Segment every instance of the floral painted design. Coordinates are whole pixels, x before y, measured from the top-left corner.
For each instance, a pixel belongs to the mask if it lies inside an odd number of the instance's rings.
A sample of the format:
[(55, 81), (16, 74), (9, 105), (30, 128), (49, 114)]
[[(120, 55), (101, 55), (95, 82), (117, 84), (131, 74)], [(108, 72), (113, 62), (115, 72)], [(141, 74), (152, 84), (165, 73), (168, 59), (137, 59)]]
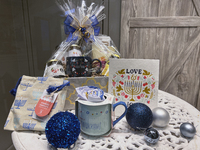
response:
[(125, 69), (123, 69), (118, 71), (113, 75), (112, 82), (112, 89), (113, 93), (110, 94), (113, 94), (115, 97), (115, 101), (120, 101), (118, 100), (141, 102), (141, 101), (147, 104), (150, 104), (152, 100), (153, 102), (155, 99), (155, 95), (156, 85), (155, 78), (151, 72), (143, 69), (141, 74), (138, 74), (140, 73), (134, 74), (134, 72), (131, 74), (126, 74)]

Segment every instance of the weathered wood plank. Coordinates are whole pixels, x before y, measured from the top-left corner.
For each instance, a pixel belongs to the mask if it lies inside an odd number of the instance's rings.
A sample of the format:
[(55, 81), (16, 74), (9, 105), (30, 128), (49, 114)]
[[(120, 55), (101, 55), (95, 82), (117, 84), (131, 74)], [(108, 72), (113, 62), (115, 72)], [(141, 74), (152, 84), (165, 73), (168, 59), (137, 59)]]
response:
[(194, 16), (184, 16), (179, 17), (143, 17), (137, 18), (131, 17), (129, 21), (129, 26), (133, 28), (134, 27), (140, 28), (153, 27), (195, 27), (200, 26), (200, 17)]
[(193, 50), (193, 51), (186, 61), (182, 66), (175, 77), (172, 81), (168, 88), (167, 87), (167, 92), (178, 95), (178, 96), (186, 101), (192, 105), (196, 107), (199, 105), (197, 105), (198, 101), (198, 96), (200, 84), (200, 79), (198, 73), (199, 75), (200, 69), (200, 62), (198, 61), (200, 57), (199, 44)]
[(200, 1), (198, 0), (192, 0), (196, 9), (198, 15), (200, 16)]
[(167, 72), (163, 78), (163, 79), (160, 84), (160, 89), (166, 91), (168, 87), (172, 80), (173, 80), (177, 73), (185, 62), (190, 55), (193, 51), (194, 47), (200, 42), (200, 26), (193, 35), (188, 41), (185, 45), (183, 49), (181, 54), (177, 58), (174, 62), (173, 64)]
[(197, 107), (196, 107), (199, 111), (200, 109), (200, 88), (199, 91), (197, 94), (198, 98), (197, 96)]
[[(170, 47), (170, 49), (165, 49), (162, 60), (164, 60), (162, 64), (162, 68), (165, 68), (160, 70), (160, 73), (162, 73), (161, 82), (163, 79), (163, 78), (172, 65), (174, 64), (177, 58), (181, 53), (184, 48), (186, 43), (187, 43), (189, 37), (191, 36), (189, 32), (190, 32), (190, 29), (188, 28), (168, 28), (168, 30), (174, 30), (174, 33), (169, 31), (169, 38), (171, 38), (171, 39), (167, 45), (166, 43), (166, 47)], [(170, 93), (186, 100), (187, 100), (187, 94), (189, 91), (188, 86), (190, 86), (189, 77), (190, 73), (191, 75), (191, 70), (189, 75), (186, 70), (188, 69), (186, 64), (188, 64), (188, 58), (184, 64), (185, 65), (182, 65), (180, 69), (177, 73), (174, 79), (172, 79), (172, 80), (168, 87), (166, 91)], [(192, 31), (196, 30), (196, 28), (192, 28)], [(194, 32), (190, 33), (193, 34), (193, 33)]]
[[(200, 44), (193, 49), (193, 51), (177, 73), (175, 77), (171, 82), (166, 91), (181, 98), (200, 110), (200, 108), (197, 104), (199, 100), (198, 99), (200, 83), (199, 82), (200, 79), (198, 73), (199, 75), (200, 69), (200, 60), (199, 62), (200, 55), (199, 46)], [(177, 32), (178, 37), (175, 37), (173, 41), (176, 40), (176, 42), (171, 42), (170, 45), (173, 45), (173, 49), (172, 53), (177, 57), (181, 53), (180, 50), (182, 50), (185, 45), (192, 35), (196, 32), (196, 28), (175, 28), (176, 30), (181, 32)], [(194, 5), (192, 5), (190, 10), (190, 12), (188, 7), (187, 12), (193, 13), (188, 15), (196, 16), (197, 15), (195, 10), (193, 9)], [(168, 68), (164, 66), (163, 66), (167, 72)], [(182, 10), (180, 14), (185, 14)], [(175, 52), (179, 52), (176, 55)], [(182, 47), (179, 46), (183, 45), (182, 46)], [(164, 70), (160, 71), (163, 72), (163, 71)]]
[(129, 47), (129, 28), (130, 30), (128, 23), (130, 16), (130, 0), (122, 0), (121, 6), (122, 4), (121, 15), (121, 31), (120, 46), (120, 54), (123, 56), (121, 57), (126, 56), (128, 55)]
[[(197, 107), (198, 99), (198, 95), (197, 93), (199, 92), (200, 82), (199, 74), (200, 72), (200, 63), (199, 59), (200, 53), (199, 49), (200, 44), (197, 44), (197, 45), (194, 49), (192, 53), (184, 65), (184, 72), (186, 76), (186, 78), (185, 85), (187, 86), (182, 86), (184, 90), (181, 98), (184, 99), (186, 99), (187, 102), (196, 107)], [(181, 94), (181, 90), (179, 90), (180, 96)]]

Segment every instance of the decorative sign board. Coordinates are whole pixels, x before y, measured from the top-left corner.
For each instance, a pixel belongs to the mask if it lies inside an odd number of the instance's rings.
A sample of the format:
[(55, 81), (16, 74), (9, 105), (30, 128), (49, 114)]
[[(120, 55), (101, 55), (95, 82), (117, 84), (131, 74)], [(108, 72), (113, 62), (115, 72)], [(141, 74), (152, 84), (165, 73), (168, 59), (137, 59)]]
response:
[[(110, 59), (109, 66), (109, 86), (108, 93), (109, 93), (115, 96), (115, 102), (122, 101), (126, 102), (126, 103), (128, 107), (133, 103), (138, 102), (143, 103), (150, 107), (152, 109), (156, 107), (157, 107), (158, 92), (159, 76), (159, 60), (151, 59)], [(123, 107), (122, 110), (118, 108), (115, 115), (118, 116), (123, 112)]]

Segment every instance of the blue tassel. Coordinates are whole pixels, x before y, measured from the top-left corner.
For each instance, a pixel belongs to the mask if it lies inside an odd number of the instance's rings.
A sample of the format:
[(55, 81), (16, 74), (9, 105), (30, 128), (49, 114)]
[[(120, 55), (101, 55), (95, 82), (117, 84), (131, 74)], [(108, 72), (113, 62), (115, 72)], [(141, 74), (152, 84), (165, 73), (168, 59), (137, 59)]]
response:
[(67, 81), (63, 81), (67, 83), (65, 83), (59, 86), (49, 86), (47, 90), (48, 94), (50, 94), (55, 91), (57, 90), (58, 91), (62, 90), (65, 86), (69, 86), (70, 84), (70, 82), (68, 81), (66, 82)]
[(16, 89), (13, 89), (10, 91), (11, 95), (16, 96)]
[(47, 91), (49, 94), (53, 92), (57, 89), (57, 87), (51, 86), (49, 86), (47, 90)]
[(10, 91), (10, 93), (14, 96), (16, 96), (17, 89), (21, 81), (22, 77), (21, 76), (18, 80), (16, 85), (15, 88)]

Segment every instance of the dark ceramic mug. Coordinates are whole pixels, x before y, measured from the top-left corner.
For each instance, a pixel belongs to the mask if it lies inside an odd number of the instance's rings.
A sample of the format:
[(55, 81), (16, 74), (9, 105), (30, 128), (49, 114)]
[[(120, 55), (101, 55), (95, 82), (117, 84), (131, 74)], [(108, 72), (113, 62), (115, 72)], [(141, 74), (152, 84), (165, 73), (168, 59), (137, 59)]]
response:
[(98, 62), (100, 67), (99, 69), (97, 69), (96, 73), (100, 73), (100, 71), (102, 65), (100, 60), (98, 59), (93, 59), (93, 61), (90, 57), (86, 56), (87, 57), (83, 56), (79, 56), (81, 57), (67, 57), (66, 60), (66, 74), (70, 76), (68, 77), (88, 77), (92, 75), (92, 65), (96, 62)]

